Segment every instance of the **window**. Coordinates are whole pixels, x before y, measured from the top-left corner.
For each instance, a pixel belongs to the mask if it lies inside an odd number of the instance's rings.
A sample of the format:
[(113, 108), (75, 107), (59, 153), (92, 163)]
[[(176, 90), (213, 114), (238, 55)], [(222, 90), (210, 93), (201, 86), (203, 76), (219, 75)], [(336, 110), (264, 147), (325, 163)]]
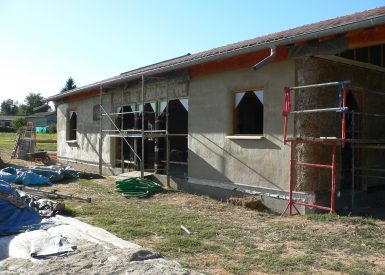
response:
[(93, 121), (99, 121), (100, 119), (100, 105), (94, 105), (93, 108)]
[(262, 90), (255, 90), (257, 91), (252, 91), (236, 92), (234, 100), (234, 134), (239, 134), (262, 135), (263, 133), (263, 102), (264, 98)]
[(75, 111), (71, 111), (69, 115), (69, 117), (68, 140), (76, 140), (77, 126), (77, 113)]

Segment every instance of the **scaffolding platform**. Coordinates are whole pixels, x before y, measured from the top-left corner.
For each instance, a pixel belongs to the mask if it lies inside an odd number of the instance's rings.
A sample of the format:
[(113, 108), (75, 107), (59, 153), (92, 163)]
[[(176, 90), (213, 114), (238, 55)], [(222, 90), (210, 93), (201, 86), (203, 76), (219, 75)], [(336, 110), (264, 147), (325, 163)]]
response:
[[(122, 180), (130, 178), (136, 178), (141, 177), (141, 171), (130, 171), (132, 172), (127, 172), (120, 174), (116, 176), (109, 176), (117, 180)], [(143, 177), (146, 178), (151, 177), (155, 174), (151, 172), (144, 172), (144, 173)]]

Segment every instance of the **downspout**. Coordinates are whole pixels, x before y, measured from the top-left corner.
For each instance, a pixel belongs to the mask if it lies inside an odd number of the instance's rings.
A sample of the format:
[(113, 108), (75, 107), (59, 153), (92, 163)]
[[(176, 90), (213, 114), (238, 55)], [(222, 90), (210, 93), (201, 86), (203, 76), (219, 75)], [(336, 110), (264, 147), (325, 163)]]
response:
[(273, 58), (276, 54), (276, 47), (274, 46), (272, 47), (270, 47), (270, 55), (265, 58), (256, 64), (252, 67), (254, 71), (256, 71), (262, 67), (269, 62), (271, 58)]

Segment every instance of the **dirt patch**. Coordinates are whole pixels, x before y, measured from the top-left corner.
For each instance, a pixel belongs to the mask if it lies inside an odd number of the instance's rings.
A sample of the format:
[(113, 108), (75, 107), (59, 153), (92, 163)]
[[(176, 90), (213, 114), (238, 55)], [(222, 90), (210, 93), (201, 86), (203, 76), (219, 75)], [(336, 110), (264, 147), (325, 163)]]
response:
[(72, 274), (78, 273), (97, 274), (172, 274), (201, 274), (197, 272), (183, 268), (176, 262), (157, 257), (145, 259), (146, 258), (133, 260), (135, 251), (126, 250), (117, 248), (107, 248), (99, 244), (89, 243), (85, 243), (77, 247), (79, 248), (73, 252), (59, 256), (50, 257), (49, 259), (44, 259), (31, 261), (26, 259), (21, 259), (9, 258), (0, 262), (0, 269), (7, 274), (29, 274), (33, 270), (33, 274), (61, 274), (64, 272), (68, 272)]
[(264, 206), (261, 200), (261, 199), (251, 196), (247, 196), (243, 197), (231, 197), (228, 199), (228, 203), (230, 203), (234, 205), (242, 206), (253, 210), (263, 211), (264, 210)]

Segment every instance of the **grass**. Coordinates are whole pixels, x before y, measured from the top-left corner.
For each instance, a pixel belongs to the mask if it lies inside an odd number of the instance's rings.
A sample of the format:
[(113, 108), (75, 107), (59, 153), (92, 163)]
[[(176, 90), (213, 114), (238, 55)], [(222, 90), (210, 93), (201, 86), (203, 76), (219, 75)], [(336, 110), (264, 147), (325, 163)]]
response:
[[(330, 215), (311, 215), (303, 217), (279, 217), (271, 214), (255, 212), (202, 197), (181, 193), (160, 194), (148, 199), (126, 199), (114, 193), (111, 185), (81, 180), (79, 184), (92, 193), (103, 194), (103, 199), (95, 200), (93, 204), (81, 204), (71, 201), (67, 202), (69, 214), (105, 229), (124, 239), (132, 241), (144, 246), (155, 248), (167, 257), (176, 259), (184, 265), (211, 274), (221, 273), (244, 274), (256, 271), (267, 273), (324, 273), (339, 272), (349, 274), (364, 274), (380, 272), (385, 269), (383, 265), (373, 263), (373, 258), (384, 263), (385, 243), (383, 237), (384, 227), (378, 220), (360, 217), (342, 217)], [(184, 225), (191, 231), (190, 235), (181, 230), (180, 225)], [(106, 200), (108, 196), (116, 199)]]
[[(6, 133), (0, 132), (0, 150), (12, 150), (14, 146), (16, 137), (16, 133)], [(38, 143), (37, 146), (37, 150), (41, 150), (56, 151), (57, 147), (57, 143)], [(58, 135), (54, 134), (44, 133), (37, 133), (37, 139), (45, 139), (43, 140), (51, 139), (56, 140)]]
[[(83, 203), (73, 200), (67, 200), (64, 214), (103, 228), (124, 239), (148, 247), (155, 248), (168, 258), (175, 259), (183, 265), (210, 274), (246, 274), (265, 273), (272, 274), (291, 273), (318, 274), (323, 273), (364, 274), (385, 273), (385, 241), (384, 237), (385, 227), (383, 221), (370, 218), (324, 214), (317, 214), (304, 216), (282, 217), (267, 213), (261, 213), (211, 199), (207, 197), (175, 192), (161, 193), (147, 199), (126, 199), (114, 191), (114, 182), (109, 178), (90, 180), (81, 179), (67, 184), (57, 184), (42, 189), (50, 190), (57, 189), (60, 193), (92, 198), (92, 203)], [(12, 150), (14, 134), (0, 133), (0, 150)], [(181, 229), (182, 224), (192, 233), (188, 234)], [(44, 136), (41, 138), (54, 138), (54, 136)]]

